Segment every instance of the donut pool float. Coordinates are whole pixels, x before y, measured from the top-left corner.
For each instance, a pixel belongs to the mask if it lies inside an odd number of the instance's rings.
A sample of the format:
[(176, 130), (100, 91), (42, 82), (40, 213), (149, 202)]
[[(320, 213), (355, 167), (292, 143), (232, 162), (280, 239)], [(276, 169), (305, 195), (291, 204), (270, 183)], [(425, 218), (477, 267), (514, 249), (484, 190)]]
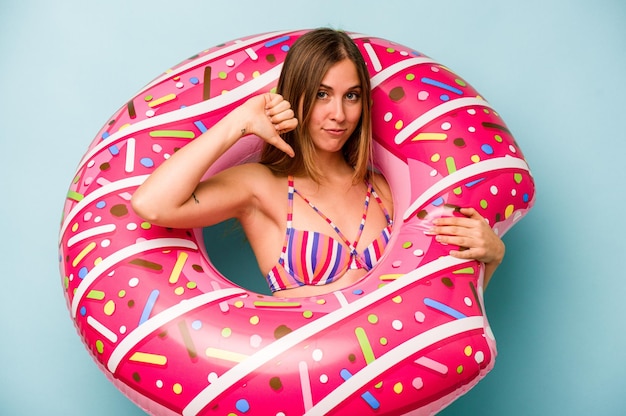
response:
[[(155, 226), (139, 218), (129, 205), (132, 193), (158, 165), (250, 96), (274, 90), (285, 56), (292, 44), (306, 29), (248, 36), (205, 50), (164, 72), (123, 105), (102, 127), (80, 161), (65, 200), (59, 243), (59, 267), (69, 312), (81, 338), (98, 365), (121, 392), (152, 415), (387, 415), (436, 413), (475, 385), (494, 365), (497, 347), (485, 313), (482, 289), (484, 266), (476, 261), (459, 260), (447, 255), (452, 246), (441, 245), (425, 233), (434, 218), (458, 214), (456, 207), (475, 207), (500, 236), (529, 211), (535, 199), (534, 182), (522, 152), (501, 117), (467, 82), (446, 67), (411, 48), (387, 40), (351, 33), (366, 61), (372, 79), (374, 163), (391, 185), (394, 203), (394, 227), (389, 244), (379, 264), (359, 283), (338, 292), (307, 298), (280, 299), (253, 292), (233, 283), (217, 270), (206, 252), (202, 229), (172, 229)], [(255, 158), (260, 147), (258, 138), (249, 137), (233, 146), (206, 175)]]

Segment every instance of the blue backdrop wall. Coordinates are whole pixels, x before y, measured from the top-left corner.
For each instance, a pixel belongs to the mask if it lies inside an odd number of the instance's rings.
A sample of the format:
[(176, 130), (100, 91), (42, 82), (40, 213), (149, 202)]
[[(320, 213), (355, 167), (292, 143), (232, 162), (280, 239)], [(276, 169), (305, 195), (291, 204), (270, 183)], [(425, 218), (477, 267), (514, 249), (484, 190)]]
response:
[(495, 369), (479, 385), (444, 411), (444, 415), (625, 415), (626, 333), (624, 321), (626, 292), (622, 245), (626, 229), (621, 211), (626, 207), (624, 161), (626, 134), (623, 129), (626, 89), (626, 3), (619, 0), (440, 1), (253, 1), (167, 1), (3, 0), (0, 4), (0, 222), (2, 230), (0, 288), (0, 415), (139, 415), (143, 413), (112, 386), (89, 357), (73, 327), (66, 308), (58, 272), (56, 242), (63, 201), (74, 170), (92, 138), (109, 116), (143, 85), (164, 70), (203, 49), (245, 35), (282, 29), (329, 26), (383, 37), (415, 48), (452, 68), (480, 91), (503, 116), (525, 153), (536, 179), (538, 200), (533, 211), (506, 235), (507, 256), (486, 293), (487, 312), (500, 346)]

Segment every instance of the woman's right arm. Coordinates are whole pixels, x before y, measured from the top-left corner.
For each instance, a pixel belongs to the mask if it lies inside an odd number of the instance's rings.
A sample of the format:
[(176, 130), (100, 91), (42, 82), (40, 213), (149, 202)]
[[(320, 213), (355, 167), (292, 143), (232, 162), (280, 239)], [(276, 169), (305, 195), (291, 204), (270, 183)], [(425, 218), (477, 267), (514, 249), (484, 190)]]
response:
[(180, 149), (158, 167), (135, 192), (131, 200), (132, 207), (139, 216), (156, 225), (177, 228), (208, 226), (226, 219), (243, 215), (242, 210), (248, 209), (254, 198), (255, 186), (254, 169), (242, 167), (228, 169), (200, 183), (203, 176), (216, 160), (242, 137), (252, 133), (293, 156), (293, 149), (280, 138), (277, 131), (287, 131), (296, 127), (297, 123), (290, 105), (280, 95), (267, 93), (250, 99), (227, 115), (206, 132)]

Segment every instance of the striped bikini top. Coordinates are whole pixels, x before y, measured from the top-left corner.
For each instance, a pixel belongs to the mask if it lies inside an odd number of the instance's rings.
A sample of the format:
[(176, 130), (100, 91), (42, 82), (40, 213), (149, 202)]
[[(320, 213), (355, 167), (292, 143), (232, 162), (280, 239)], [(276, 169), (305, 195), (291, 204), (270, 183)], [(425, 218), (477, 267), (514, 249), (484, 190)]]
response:
[[(378, 262), (389, 240), (393, 222), (388, 212), (371, 184), (366, 181), (367, 189), (362, 217), (356, 238), (352, 243), (348, 240), (335, 224), (328, 218), (313, 204), (303, 196), (294, 188), (293, 176), (288, 176), (288, 207), (286, 233), (282, 250), (278, 263), (268, 274), (266, 278), (272, 292), (308, 285), (324, 285), (340, 277), (349, 269), (364, 269), (369, 270)], [(308, 205), (324, 219), (335, 232), (339, 239), (326, 234), (313, 231), (305, 231), (296, 229), (292, 227), (294, 194), (298, 194)], [(387, 220), (387, 225), (382, 231), (380, 236), (376, 239), (361, 253), (357, 252), (356, 248), (364, 228), (371, 195), (375, 198), (382, 210)]]

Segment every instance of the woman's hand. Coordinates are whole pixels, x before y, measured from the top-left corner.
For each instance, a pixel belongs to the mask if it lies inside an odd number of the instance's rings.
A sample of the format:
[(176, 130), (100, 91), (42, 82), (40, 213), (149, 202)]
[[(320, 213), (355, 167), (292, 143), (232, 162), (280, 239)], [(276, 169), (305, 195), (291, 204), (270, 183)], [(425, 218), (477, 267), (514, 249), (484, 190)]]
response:
[(483, 217), (474, 208), (461, 208), (460, 212), (466, 217), (445, 217), (434, 220), (434, 227), (431, 228), (430, 233), (434, 234), (437, 242), (459, 246), (460, 250), (451, 250), (449, 254), (454, 257), (462, 259), (472, 259), (485, 263), (486, 267), (485, 274), (485, 286), (498, 266), (503, 260), (505, 253), (505, 245), (492, 229)]
[(290, 103), (279, 94), (265, 93), (248, 100), (242, 107), (249, 112), (247, 119), (246, 127), (241, 131), (242, 135), (252, 134), (256, 135), (266, 142), (278, 148), (292, 157), (294, 156), (293, 148), (280, 137), (280, 134), (293, 130), (297, 127), (298, 121), (295, 116)]

